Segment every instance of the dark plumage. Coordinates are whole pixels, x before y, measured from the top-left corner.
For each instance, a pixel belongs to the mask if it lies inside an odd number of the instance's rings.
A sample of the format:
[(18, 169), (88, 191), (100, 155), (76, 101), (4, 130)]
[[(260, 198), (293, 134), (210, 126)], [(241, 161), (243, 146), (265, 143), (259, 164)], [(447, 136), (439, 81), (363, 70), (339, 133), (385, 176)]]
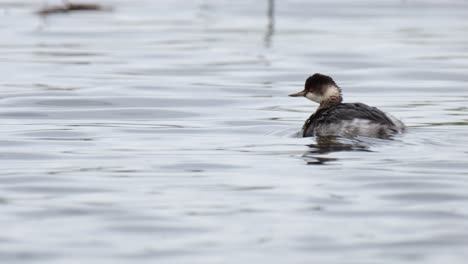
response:
[[(329, 134), (333, 135), (333, 133), (324, 133), (328, 128), (335, 126), (337, 130), (334, 132), (339, 132), (343, 136), (350, 136), (364, 134), (359, 131), (366, 122), (368, 127), (370, 124), (374, 124), (375, 128), (372, 129), (376, 131), (369, 131), (381, 138), (385, 138), (398, 132), (396, 125), (393, 122), (385, 113), (378, 109), (362, 103), (342, 103), (331, 107), (319, 109), (305, 122), (303, 129), (303, 137), (308, 137), (323, 134)], [(353, 120), (361, 120), (365, 122), (355, 122), (355, 126), (353, 128)], [(339, 129), (343, 131), (338, 131)]]
[(325, 91), (326, 85), (335, 85), (340, 91), (341, 93), (341, 90), (332, 78), (328, 76), (319, 73), (315, 73), (315, 74), (307, 78), (306, 83), (305, 81), (304, 89), (309, 91), (312, 92), (316, 92), (322, 95), (323, 95)]
[(316, 73), (308, 78), (305, 83), (303, 91), (289, 95), (292, 96), (303, 96), (320, 104), (318, 109), (306, 122), (303, 127), (303, 137), (318, 136), (344, 136), (348, 137), (359, 136), (363, 136), (383, 138), (387, 138), (394, 134), (404, 131), (404, 126), (402, 122), (395, 118), (386, 114), (380, 110), (362, 103), (342, 103), (342, 91), (331, 77)]

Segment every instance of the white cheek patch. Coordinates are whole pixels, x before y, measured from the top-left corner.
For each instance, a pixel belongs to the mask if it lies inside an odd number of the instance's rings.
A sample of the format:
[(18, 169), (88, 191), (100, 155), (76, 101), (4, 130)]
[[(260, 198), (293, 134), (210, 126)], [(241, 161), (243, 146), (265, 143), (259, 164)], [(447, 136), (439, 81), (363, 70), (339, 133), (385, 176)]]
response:
[(322, 96), (314, 94), (315, 93), (307, 92), (308, 93), (304, 96), (308, 99), (315, 102), (320, 103), (322, 102), (323, 98)]

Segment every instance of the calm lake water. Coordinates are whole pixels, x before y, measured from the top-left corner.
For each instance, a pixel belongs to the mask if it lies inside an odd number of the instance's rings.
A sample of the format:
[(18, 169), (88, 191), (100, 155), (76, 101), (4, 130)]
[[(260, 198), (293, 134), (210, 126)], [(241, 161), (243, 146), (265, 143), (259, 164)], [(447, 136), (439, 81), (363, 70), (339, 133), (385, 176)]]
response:
[[(313, 1), (299, 0), (277, 1), (272, 11), (268, 1), (115, 0), (99, 2), (113, 10), (59, 14), (42, 18), (35, 14), (45, 1), (0, 0), (0, 118), (2, 125), (0, 141), (0, 262), (7, 263), (317, 263), (334, 264), (467, 263), (468, 244), (468, 1), (369, 1)], [(286, 95), (301, 90), (305, 79), (315, 71), (331, 75), (343, 89), (346, 102), (358, 101), (373, 105), (404, 120), (409, 131), (391, 141), (364, 138), (328, 140), (296, 137), (304, 121), (317, 106), (303, 98), (291, 98)], [(61, 1), (47, 1), (51, 6)]]

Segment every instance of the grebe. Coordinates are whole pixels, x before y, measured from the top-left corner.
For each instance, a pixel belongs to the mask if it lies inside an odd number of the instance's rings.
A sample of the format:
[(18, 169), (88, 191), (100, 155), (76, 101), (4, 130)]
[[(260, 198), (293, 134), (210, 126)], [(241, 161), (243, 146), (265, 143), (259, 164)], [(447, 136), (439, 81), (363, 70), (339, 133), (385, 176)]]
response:
[(289, 95), (293, 97), (303, 96), (310, 100), (319, 103), (319, 107), (304, 124), (302, 134), (303, 137), (319, 136), (338, 136), (349, 137), (362, 136), (378, 138), (388, 138), (393, 135), (404, 131), (405, 127), (401, 121), (391, 116), (386, 114), (380, 110), (362, 103), (342, 103), (343, 99), (341, 89), (331, 77), (319, 73), (315, 73), (306, 80), (303, 91)]

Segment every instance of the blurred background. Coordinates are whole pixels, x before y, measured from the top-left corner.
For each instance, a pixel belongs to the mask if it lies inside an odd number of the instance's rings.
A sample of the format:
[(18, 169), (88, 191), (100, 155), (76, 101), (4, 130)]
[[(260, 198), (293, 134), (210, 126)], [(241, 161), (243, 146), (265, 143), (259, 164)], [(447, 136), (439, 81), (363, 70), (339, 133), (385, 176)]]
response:
[[(459, 0), (309, 1), (303, 0), (263, 1), (183, 0), (46, 1), (0, 0), (0, 206), (1, 210), (0, 259), (1, 263), (254, 263), (375, 263), (465, 263), (468, 256), (468, 129), (468, 1)], [(345, 102), (365, 102), (404, 120), (409, 131), (391, 140), (364, 139), (337, 139), (331, 142), (313, 138), (299, 138), (298, 131), (317, 106), (306, 99), (290, 98), (286, 95), (301, 90), (307, 77), (316, 72), (331, 75), (342, 88)]]

